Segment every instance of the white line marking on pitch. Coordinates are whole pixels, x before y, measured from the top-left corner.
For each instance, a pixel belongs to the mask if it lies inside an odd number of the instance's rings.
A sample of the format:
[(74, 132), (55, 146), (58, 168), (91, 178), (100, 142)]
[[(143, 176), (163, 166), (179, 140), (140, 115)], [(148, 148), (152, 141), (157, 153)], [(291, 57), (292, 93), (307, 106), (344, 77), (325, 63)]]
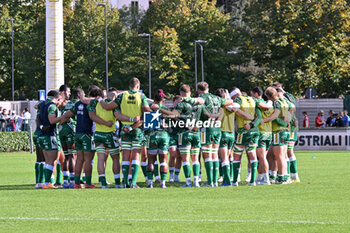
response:
[(55, 217), (51, 218), (31, 217), (0, 217), (0, 220), (17, 220), (40, 221), (89, 221), (112, 222), (160, 222), (158, 221), (167, 222), (207, 222), (230, 223), (261, 223), (268, 224), (272, 223), (287, 224), (305, 224), (328, 225), (346, 225), (350, 224), (350, 223), (338, 222), (327, 222), (305, 221), (281, 221), (259, 220), (234, 220), (226, 219), (228, 220), (214, 219), (204, 219), (200, 220), (190, 219), (112, 219), (114, 218), (106, 219), (102, 219), (80, 218), (63, 218)]

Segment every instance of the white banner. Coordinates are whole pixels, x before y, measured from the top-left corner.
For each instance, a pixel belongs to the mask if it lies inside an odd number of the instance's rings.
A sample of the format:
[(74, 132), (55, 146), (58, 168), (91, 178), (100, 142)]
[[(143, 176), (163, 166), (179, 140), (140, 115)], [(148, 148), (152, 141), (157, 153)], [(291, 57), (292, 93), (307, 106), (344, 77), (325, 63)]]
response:
[(63, 13), (63, 0), (46, 0), (46, 95), (49, 90), (58, 89), (64, 82), (64, 52)]
[(298, 140), (295, 147), (295, 150), (350, 150), (350, 128), (338, 128), (340, 129), (332, 128), (329, 129), (304, 129), (300, 130), (298, 136)]

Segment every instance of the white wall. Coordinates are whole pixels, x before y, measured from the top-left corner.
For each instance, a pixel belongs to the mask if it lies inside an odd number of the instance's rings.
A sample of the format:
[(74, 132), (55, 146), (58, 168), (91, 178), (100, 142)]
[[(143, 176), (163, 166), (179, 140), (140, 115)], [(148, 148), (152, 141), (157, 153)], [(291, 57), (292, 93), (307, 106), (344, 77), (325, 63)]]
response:
[(149, 0), (108, 0), (111, 2), (112, 6), (119, 8), (121, 8), (125, 5), (126, 6), (130, 6), (132, 1), (137, 1), (139, 6), (139, 9), (147, 10), (149, 7)]

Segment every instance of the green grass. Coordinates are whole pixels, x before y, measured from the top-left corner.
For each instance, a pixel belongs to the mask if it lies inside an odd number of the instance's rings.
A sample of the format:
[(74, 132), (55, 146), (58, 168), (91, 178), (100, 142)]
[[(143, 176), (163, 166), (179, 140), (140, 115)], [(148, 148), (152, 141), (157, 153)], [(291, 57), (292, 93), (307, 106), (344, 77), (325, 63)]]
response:
[[(297, 152), (299, 172), (302, 182), (298, 184), (248, 187), (248, 186), (216, 188), (183, 189), (168, 185), (168, 189), (127, 189), (119, 190), (115, 189), (101, 190), (34, 190), (34, 166), (35, 156), (28, 153), (0, 153), (0, 232), (350, 232), (350, 190), (349, 185), (350, 175), (349, 171), (350, 157), (350, 152)], [(109, 181), (113, 180), (111, 172), (106, 174)], [(96, 183), (97, 173), (94, 167), (94, 180)], [(144, 180), (141, 170), (139, 182)], [(242, 178), (246, 175), (246, 169), (243, 169)], [(107, 161), (109, 170), (112, 162)]]

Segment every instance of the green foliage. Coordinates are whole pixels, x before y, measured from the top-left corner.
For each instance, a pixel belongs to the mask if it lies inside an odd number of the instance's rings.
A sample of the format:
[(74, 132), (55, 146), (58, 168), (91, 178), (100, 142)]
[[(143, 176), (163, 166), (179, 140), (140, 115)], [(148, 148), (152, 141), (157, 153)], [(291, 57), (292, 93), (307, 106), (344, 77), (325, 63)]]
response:
[(29, 151), (30, 147), (29, 139), (29, 135), (28, 132), (1, 132), (0, 135), (0, 152), (6, 152), (25, 151)]
[[(205, 0), (196, 1), (192, 0), (189, 1), (181, 0), (172, 1), (168, 0), (161, 0), (153, 3), (151, 8), (147, 12), (143, 24), (145, 31), (150, 32), (156, 40), (162, 34), (171, 32), (172, 36), (161, 43), (156, 43), (153, 50), (154, 70), (156, 71), (153, 77), (171, 77), (169, 82), (165, 83), (168, 92), (177, 92), (178, 86), (183, 83), (187, 83), (194, 88), (194, 40), (208, 40), (208, 44), (204, 45), (204, 65), (205, 79), (211, 86), (212, 90), (224, 86), (234, 86), (231, 77), (233, 72), (229, 70), (230, 60), (227, 51), (235, 47), (234, 34), (234, 30), (229, 24), (229, 15), (222, 14), (215, 5), (215, 1), (210, 2)], [(198, 79), (201, 80), (200, 69), (200, 50), (198, 46)], [(220, 83), (216, 81), (220, 78)]]
[(266, 85), (274, 81), (279, 81), (285, 84), (287, 90), (300, 96), (307, 87), (315, 87), (321, 95), (329, 97), (337, 97), (341, 94), (346, 94), (349, 88), (350, 82), (349, 76), (350, 66), (349, 39), (348, 35), (350, 27), (350, 14), (349, 7), (345, 0), (338, 0), (302, 1), (298, 0), (282, 1), (277, 0), (264, 1), (252, 0), (246, 12), (245, 21), (249, 26), (249, 30), (243, 31), (245, 42), (245, 48), (248, 54), (256, 61), (258, 65), (267, 68), (261, 77), (264, 81)]

